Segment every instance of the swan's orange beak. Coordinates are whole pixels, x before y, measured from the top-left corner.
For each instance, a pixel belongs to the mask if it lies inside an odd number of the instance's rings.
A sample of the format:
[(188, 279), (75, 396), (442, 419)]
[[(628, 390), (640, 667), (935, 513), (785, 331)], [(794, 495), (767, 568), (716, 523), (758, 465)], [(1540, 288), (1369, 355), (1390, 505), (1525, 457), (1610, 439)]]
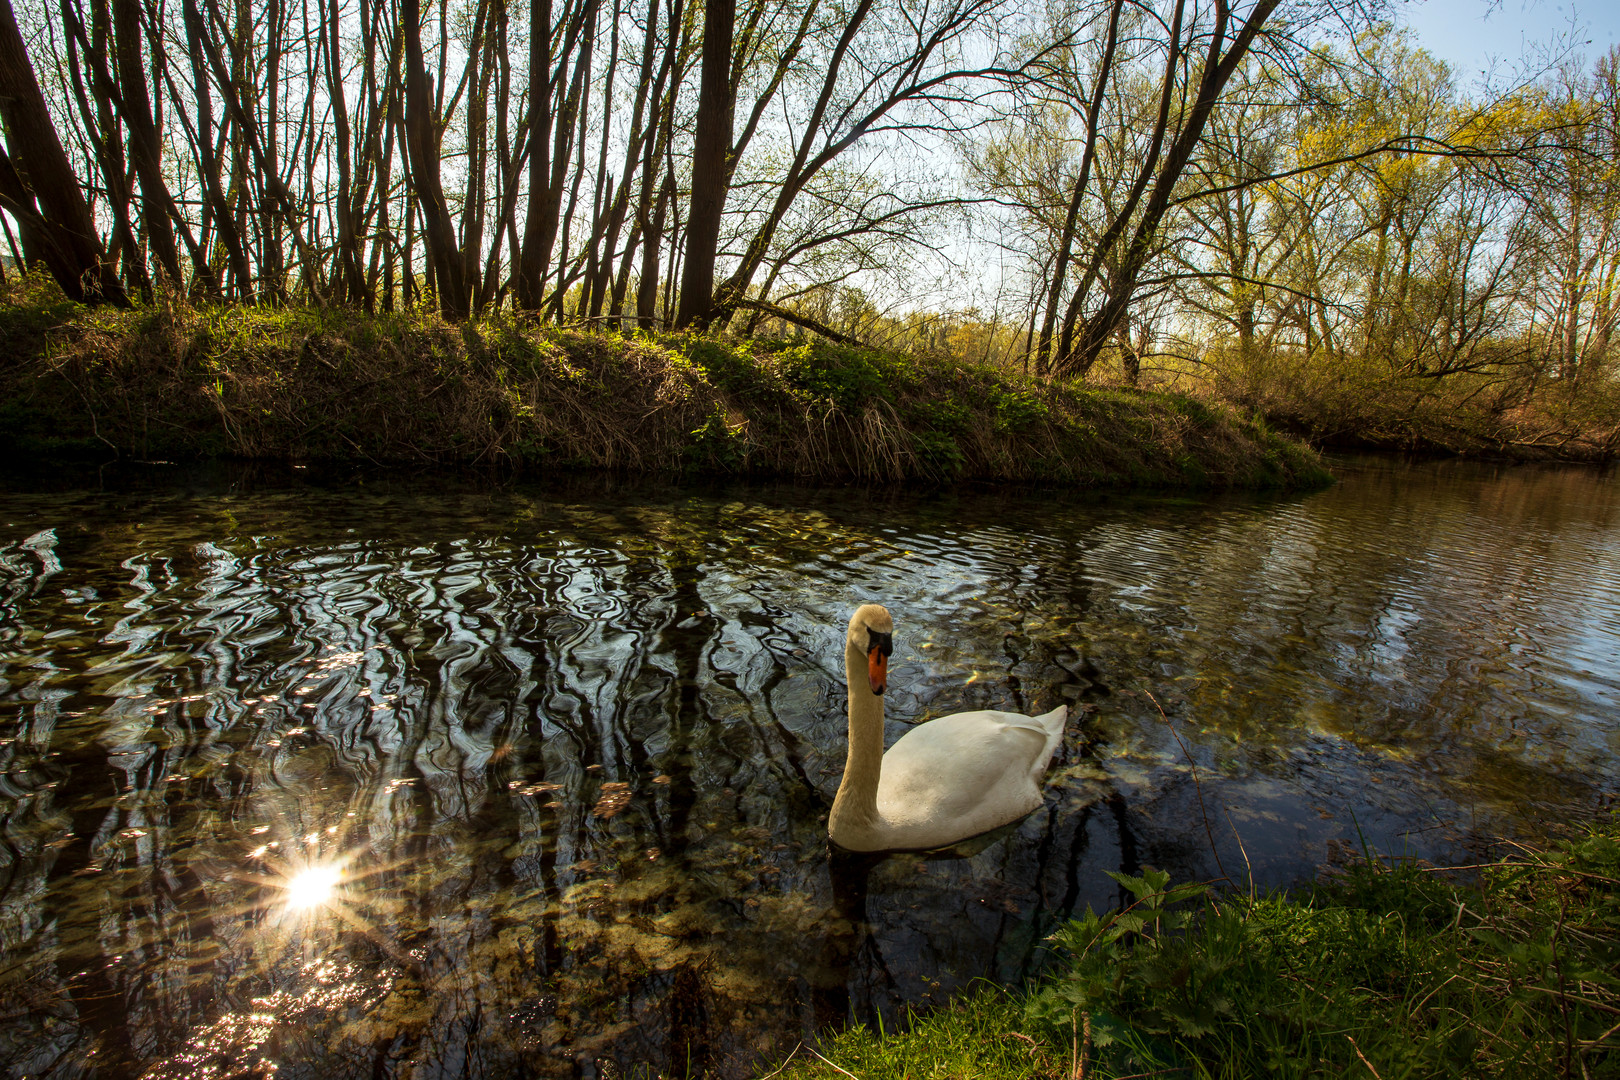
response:
[(869, 682), (873, 694), (881, 697), (886, 687), (886, 670), (887, 662), (886, 658), (879, 649), (875, 648), (869, 652)]

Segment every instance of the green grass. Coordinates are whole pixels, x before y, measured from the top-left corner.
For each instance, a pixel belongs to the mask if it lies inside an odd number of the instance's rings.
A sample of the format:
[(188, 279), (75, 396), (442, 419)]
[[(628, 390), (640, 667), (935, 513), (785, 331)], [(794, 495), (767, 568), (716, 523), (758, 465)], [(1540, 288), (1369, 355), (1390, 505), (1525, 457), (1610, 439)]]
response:
[(962, 998), (949, 1007), (917, 1015), (905, 1033), (885, 1037), (881, 1032), (858, 1024), (828, 1038), (823, 1045), (796, 1048), (779, 1074), (783, 1078), (832, 1080), (852, 1074), (862, 1080), (870, 1078), (985, 1078), (989, 1080), (1021, 1080), (1067, 1074), (1066, 1062), (1056, 1048), (1025, 1033), (1024, 1005), (1017, 997), (987, 987)]
[(1167, 875), (1149, 870), (1138, 878), (1112, 874), (1134, 897), (1126, 909), (1076, 918), (1052, 938), (1063, 959), (1042, 983), (1018, 997), (982, 992), (918, 1020), (906, 1033), (882, 1038), (861, 1027), (847, 1031), (818, 1049), (825, 1059), (794, 1060), (780, 1075), (786, 1078), (963, 1076), (1005, 1078), (1036, 1076), (1238, 1078), (1376, 1077), (1380, 1080), (1455, 1077), (1530, 1077), (1611, 1078), (1620, 1076), (1620, 835), (1618, 822), (1543, 852), (1522, 852), (1461, 879), (1406, 863), (1361, 862), (1333, 882), (1290, 895), (1216, 897), (1202, 884), (1171, 885)]
[(1303, 444), (1262, 429), (1227, 407), (1172, 395), (1043, 383), (985, 365), (831, 343), (575, 331), (498, 316), (452, 328), (427, 311), (369, 314), (354, 309), (199, 305), (178, 301), (127, 311), (78, 308), (35, 288), (0, 289), (0, 417), (0, 450), (16, 457), (182, 459), (226, 457), (381, 464), (496, 465), (522, 470), (585, 467), (640, 473), (691, 473), (935, 484), (963, 480), (1198, 488), (1315, 487), (1331, 480), (1318, 456)]

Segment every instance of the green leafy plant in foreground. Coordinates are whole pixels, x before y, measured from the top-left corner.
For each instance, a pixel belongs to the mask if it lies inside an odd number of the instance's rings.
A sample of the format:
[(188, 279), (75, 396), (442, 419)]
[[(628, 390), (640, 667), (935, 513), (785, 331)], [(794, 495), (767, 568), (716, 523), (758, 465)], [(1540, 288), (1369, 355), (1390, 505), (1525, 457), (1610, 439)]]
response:
[(1361, 863), (1339, 881), (1298, 897), (1216, 899), (1203, 884), (1170, 885), (1168, 874), (1112, 875), (1132, 896), (1132, 904), (1109, 915), (1088, 912), (1052, 936), (1068, 963), (1031, 997), (1025, 1014), (1055, 1040), (1068, 1034), (1075, 1058), (1093, 1058), (1091, 1075), (1106, 1077), (1168, 1069), (1190, 1077), (1401, 1077), (1499, 1076), (1620, 1077), (1620, 916), (1614, 887), (1620, 883), (1620, 846), (1612, 832), (1600, 832), (1554, 850), (1487, 868), (1475, 886), (1459, 885), (1410, 864)]
[(980, 990), (941, 1010), (917, 1017), (907, 1033), (885, 1036), (855, 1026), (779, 1072), (785, 1078), (969, 1076), (984, 1080), (1044, 1077), (1085, 1080), (1156, 1076), (1169, 1078), (1342, 1077), (1405, 1080), (1449, 1077), (1620, 1078), (1620, 823), (1619, 819), (1545, 851), (1521, 850), (1464, 880), (1404, 861), (1368, 859), (1301, 893), (1223, 897), (1199, 882), (1173, 885), (1164, 871), (1111, 875), (1130, 897), (1123, 909), (1103, 914), (1088, 911), (1051, 936), (1062, 960), (1028, 995)]
[[(1218, 987), (1233, 958), (1232, 944), (1241, 939), (1241, 920), (1233, 909), (1209, 906), (1202, 912), (1183, 904), (1206, 896), (1210, 886), (1198, 884), (1169, 885), (1169, 874), (1149, 868), (1142, 877), (1108, 873), (1136, 899), (1125, 909), (1102, 916), (1090, 910), (1055, 933), (1050, 940), (1074, 959), (1070, 970), (1032, 998), (1030, 1017), (1056, 1028), (1085, 1014), (1092, 1044), (1100, 1050), (1130, 1046), (1139, 1039), (1194, 1038), (1212, 1034), (1218, 1022), (1233, 1015), (1233, 1000)], [(1127, 1024), (1110, 1011), (1128, 1008), (1132, 1017)], [(1204, 916), (1197, 937), (1191, 932), (1200, 913)]]

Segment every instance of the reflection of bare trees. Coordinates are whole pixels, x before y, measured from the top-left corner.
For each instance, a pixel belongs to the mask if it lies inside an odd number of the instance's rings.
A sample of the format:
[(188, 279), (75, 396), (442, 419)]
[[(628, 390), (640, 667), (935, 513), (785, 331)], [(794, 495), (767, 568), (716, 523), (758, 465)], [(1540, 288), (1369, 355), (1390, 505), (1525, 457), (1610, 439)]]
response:
[[(1212, 804), (1230, 803), (1261, 874), (1291, 876), (1347, 825), (1305, 810), (1353, 798), (1386, 833), (1469, 794), (1500, 827), (1505, 803), (1540, 798), (1614, 752), (1593, 706), (1615, 692), (1613, 666), (1592, 651), (1616, 636), (1615, 495), (1606, 480), (1573, 472), (1491, 475), (1373, 469), (1326, 493), (1296, 502), (1046, 504), (1037, 515), (1015, 498), (820, 500), (820, 509), (684, 495), (566, 503), (518, 493), (199, 497), (111, 510), (75, 497), (12, 498), (0, 571), (0, 1000), (7, 1002), (0, 1053), (36, 1072), (97, 1058), (202, 1077), (205, 1059), (342, 1076), (478, 1059), (486, 1070), (569, 1073), (581, 1058), (618, 1057), (737, 1073), (827, 1020), (937, 1000), (979, 975), (1014, 980), (1039, 967), (1039, 939), (1055, 913), (1112, 899), (1098, 867), (1209, 872), (1185, 764), (1139, 689), (1152, 689), (1185, 733)], [(892, 738), (910, 721), (967, 707), (1083, 706), (1044, 808), (1008, 836), (958, 861), (884, 860), (852, 878), (828, 869), (823, 816), (842, 757), (844, 718), (834, 656), (848, 603), (882, 598), (898, 618)], [(292, 867), (342, 864), (342, 897), (309, 922), (284, 918), (279, 900)]]

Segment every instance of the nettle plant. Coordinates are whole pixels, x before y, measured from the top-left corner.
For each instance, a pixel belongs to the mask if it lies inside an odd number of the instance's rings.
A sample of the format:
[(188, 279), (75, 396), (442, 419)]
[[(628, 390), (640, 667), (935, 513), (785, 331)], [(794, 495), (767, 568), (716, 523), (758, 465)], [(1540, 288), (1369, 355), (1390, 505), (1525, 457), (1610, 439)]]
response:
[[(1087, 1028), (1090, 1044), (1102, 1052), (1128, 1052), (1151, 1043), (1201, 1037), (1212, 1033), (1219, 1022), (1233, 1014), (1233, 1000), (1219, 989), (1220, 977), (1239, 961), (1245, 929), (1241, 912), (1211, 902), (1207, 884), (1187, 883), (1171, 886), (1169, 873), (1147, 867), (1140, 877), (1108, 872), (1134, 899), (1126, 908), (1103, 915), (1089, 910), (1053, 934), (1049, 940), (1069, 958), (1069, 969), (1051, 980), (1030, 1000), (1030, 1018), (1059, 1029)], [(1129, 1024), (1118, 1017), (1129, 1014)]]

